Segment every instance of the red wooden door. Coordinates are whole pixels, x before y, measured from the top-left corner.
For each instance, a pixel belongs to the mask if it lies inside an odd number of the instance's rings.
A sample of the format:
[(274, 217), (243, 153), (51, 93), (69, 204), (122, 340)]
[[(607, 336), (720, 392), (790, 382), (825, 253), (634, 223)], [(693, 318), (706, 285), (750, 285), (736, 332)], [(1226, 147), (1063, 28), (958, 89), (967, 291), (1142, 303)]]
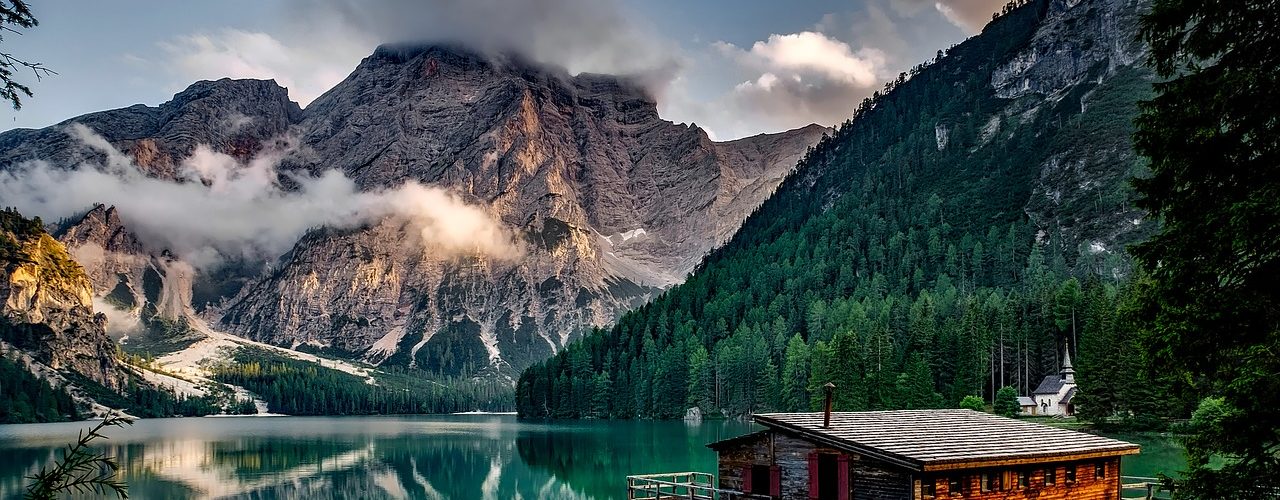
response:
[(808, 495), (810, 499), (818, 499), (819, 491), (818, 473), (819, 469), (818, 464), (818, 454), (815, 452), (811, 452), (808, 456), (808, 462), (809, 482)]
[(849, 459), (847, 455), (841, 454), (838, 459), (838, 500), (849, 500), (850, 496), (850, 482)]
[(770, 466), (770, 495), (776, 498), (781, 498), (781, 493), (780, 468), (777, 464)]

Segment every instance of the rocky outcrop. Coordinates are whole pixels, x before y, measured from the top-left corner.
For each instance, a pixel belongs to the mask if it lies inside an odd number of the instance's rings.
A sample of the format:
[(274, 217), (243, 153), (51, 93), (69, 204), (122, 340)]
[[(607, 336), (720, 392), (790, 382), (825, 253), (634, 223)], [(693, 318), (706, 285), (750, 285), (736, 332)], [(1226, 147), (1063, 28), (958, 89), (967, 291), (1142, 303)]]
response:
[(119, 388), (124, 376), (115, 357), (115, 347), (105, 333), (105, 317), (93, 311), (93, 293), (89, 278), (61, 244), (44, 231), (38, 222), (25, 219), (13, 212), (0, 212), (0, 332), (0, 339), (32, 355), (35, 360), (54, 369), (76, 372), (108, 387)]
[[(1029, 100), (1044, 99), (1078, 107), (1078, 114), (1063, 136), (1072, 138), (1040, 165), (1040, 174), (1025, 210), (1043, 243), (1056, 242), (1077, 266), (1099, 274), (1128, 273), (1122, 254), (1126, 245), (1146, 239), (1156, 228), (1135, 205), (1129, 179), (1144, 172), (1144, 161), (1135, 153), (1131, 140), (1134, 130), (1130, 117), (1138, 116), (1137, 101), (1151, 97), (1154, 75), (1143, 64), (1148, 48), (1138, 40), (1139, 16), (1149, 8), (1148, 0), (1109, 0), (1084, 2), (1056, 0), (1031, 45), (1017, 59), (1027, 60), (1029, 54), (1040, 54), (1019, 73)], [(992, 83), (999, 95), (1001, 89), (998, 69)]]
[(57, 232), (56, 236), (66, 247), (76, 261), (82, 265), (95, 290), (123, 307), (132, 308), (144, 302), (141, 283), (142, 270), (147, 264), (146, 252), (136, 236), (125, 228), (116, 209), (98, 204), (75, 223)]
[(1049, 11), (1034, 37), (1026, 47), (992, 72), (991, 83), (999, 97), (1010, 99), (1034, 94), (1054, 96), (1089, 79), (1101, 79), (1123, 67), (1132, 66), (1145, 56), (1146, 48), (1136, 37), (1140, 13), (1144, 11), (1148, 0), (1119, 0), (1100, 2), (1084, 2), (1068, 0), (1053, 0), (1048, 5)]
[[(60, 166), (69, 166), (91, 159), (99, 163), (106, 163), (100, 153), (80, 146), (75, 137), (67, 133), (68, 126), (75, 123), (87, 126), (134, 160), (146, 172), (157, 177), (175, 178), (180, 162), (199, 145), (203, 144), (242, 159), (250, 157), (260, 150), (265, 140), (281, 136), (302, 113), (298, 105), (288, 99), (287, 90), (270, 80), (239, 80), (199, 81), (156, 108), (139, 104), (125, 108), (86, 114), (43, 129), (15, 129), (0, 134), (0, 168), (31, 160), (42, 160)], [(86, 208), (100, 200), (85, 200)]]
[(281, 184), (290, 187), (290, 172), (322, 173), (336, 168), (367, 190), (396, 187), (408, 181), (440, 187), (485, 210), (515, 234), (523, 254), (514, 259), (483, 255), (445, 256), (414, 244), (399, 223), (390, 220), (355, 228), (313, 230), (273, 263), (234, 263), (221, 270), (195, 271), (131, 236), (111, 207), (97, 207), (58, 234), (85, 265), (98, 293), (134, 316), (202, 314), (211, 324), (255, 340), (451, 374), (510, 373), (548, 355), (591, 326), (603, 325), (684, 277), (708, 251), (734, 233), (748, 213), (768, 197), (803, 154), (827, 129), (816, 126), (717, 144), (698, 127), (662, 121), (653, 98), (639, 84), (614, 76), (569, 73), (508, 55), (480, 54), (456, 46), (381, 46), (344, 81), (301, 111), (274, 82), (250, 80), (199, 82), (158, 107), (136, 106), (86, 115), (44, 130), (15, 130), (0, 134), (0, 169), (34, 158), (69, 167), (100, 153), (72, 143), (68, 124), (86, 124), (154, 177), (176, 178), (183, 158), (201, 144), (242, 159), (254, 157), (265, 143), (285, 137), (297, 145), (279, 166)]
[(317, 173), (337, 167), (366, 188), (392, 187), (409, 180), (444, 187), (481, 206), (520, 235), (526, 254), (513, 262), (485, 257), (441, 258), (410, 245), (398, 228), (389, 223), (353, 231), (317, 230), (302, 240), (269, 275), (249, 286), (222, 310), (221, 325), (248, 337), (279, 344), (309, 344), (377, 362), (405, 364), (452, 374), (492, 370), (509, 373), (552, 353), (586, 328), (603, 325), (684, 277), (707, 251), (730, 236), (749, 212), (771, 193), (806, 149), (826, 130), (818, 126), (724, 143), (711, 142), (703, 130), (662, 120), (651, 97), (640, 87), (623, 79), (598, 75), (572, 75), (510, 57), (476, 54), (453, 46), (380, 47), (343, 82), (308, 106), (299, 125), (304, 153), (290, 160), (290, 167)]
[(1152, 73), (1142, 65), (1148, 50), (1137, 37), (1140, 16), (1149, 6), (1148, 0), (1047, 0), (1044, 17), (1029, 43), (992, 72), (990, 83), (997, 97), (1008, 100), (1000, 113), (991, 116), (982, 130), (982, 142), (1009, 140), (1019, 125), (1044, 121), (1040, 114), (1055, 114), (1062, 138), (1039, 167), (1025, 211), (1036, 228), (1039, 242), (1056, 244), (1072, 262), (1106, 274), (1123, 273), (1123, 246), (1143, 239), (1155, 228), (1144, 220), (1144, 212), (1134, 206), (1128, 180), (1145, 168), (1131, 146), (1132, 117), (1137, 115), (1136, 102), (1151, 95)]

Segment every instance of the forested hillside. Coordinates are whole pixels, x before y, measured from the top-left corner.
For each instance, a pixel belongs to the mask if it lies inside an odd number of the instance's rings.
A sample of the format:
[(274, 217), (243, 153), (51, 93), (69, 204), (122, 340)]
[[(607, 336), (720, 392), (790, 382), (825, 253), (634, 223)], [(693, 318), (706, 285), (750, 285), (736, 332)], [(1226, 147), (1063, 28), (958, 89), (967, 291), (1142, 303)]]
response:
[(1150, 231), (1132, 208), (1128, 179), (1144, 169), (1129, 143), (1138, 101), (1150, 96), (1151, 73), (1140, 66), (1141, 47), (1129, 47), (1142, 3), (1096, 0), (1075, 3), (1041, 0), (1011, 7), (976, 36), (903, 75), (868, 100), (833, 135), (812, 148), (793, 174), (724, 247), (712, 253), (688, 280), (605, 330), (598, 330), (523, 374), (516, 387), (518, 411), (526, 418), (677, 418), (690, 407), (733, 415), (772, 410), (816, 409), (823, 383), (836, 383), (836, 410), (955, 406), (966, 394), (987, 398), (1007, 384), (1025, 395), (1048, 373), (1056, 372), (1064, 346), (1069, 346), (1079, 367), (1083, 409), (1096, 415), (1167, 413), (1171, 403), (1150, 396), (1159, 384), (1142, 379), (1135, 339), (1125, 313), (1132, 273), (1122, 247)]

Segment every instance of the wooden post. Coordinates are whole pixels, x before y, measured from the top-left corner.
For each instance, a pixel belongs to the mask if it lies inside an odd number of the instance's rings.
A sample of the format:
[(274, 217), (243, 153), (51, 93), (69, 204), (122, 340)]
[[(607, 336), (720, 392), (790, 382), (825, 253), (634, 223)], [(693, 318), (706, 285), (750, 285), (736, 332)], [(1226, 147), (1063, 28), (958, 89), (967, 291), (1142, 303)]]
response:
[(770, 495), (776, 498), (781, 498), (781, 469), (777, 464), (770, 466)]
[(818, 456), (817, 452), (810, 452), (808, 456), (809, 488), (808, 497), (811, 499), (818, 499), (819, 482), (818, 473), (819, 471)]
[(837, 459), (838, 467), (838, 491), (837, 496), (838, 500), (849, 500), (850, 496), (850, 480), (849, 459), (848, 455), (841, 453)]
[(830, 428), (830, 423), (832, 408), (833, 393), (836, 386), (833, 383), (829, 382), (824, 385), (825, 397), (823, 428)]

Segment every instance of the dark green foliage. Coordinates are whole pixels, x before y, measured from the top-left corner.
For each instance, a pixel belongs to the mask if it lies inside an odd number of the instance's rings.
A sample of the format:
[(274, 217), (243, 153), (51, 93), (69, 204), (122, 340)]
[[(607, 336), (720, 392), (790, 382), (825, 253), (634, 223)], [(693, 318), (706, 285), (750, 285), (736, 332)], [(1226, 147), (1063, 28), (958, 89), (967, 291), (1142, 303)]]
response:
[[(1151, 46), (1151, 64), (1166, 81), (1156, 85), (1157, 96), (1144, 104), (1135, 141), (1139, 152), (1150, 158), (1151, 175), (1135, 182), (1141, 197), (1139, 206), (1162, 220), (1162, 232), (1132, 250), (1151, 278), (1141, 283), (1140, 314), (1153, 374), (1172, 374), (1180, 390), (1220, 399), (1215, 418), (1194, 427), (1194, 435), (1187, 443), (1191, 460), (1179, 494), (1188, 498), (1258, 498), (1258, 488), (1280, 488), (1280, 335), (1280, 181), (1280, 40), (1280, 8), (1274, 0), (1237, 0), (1218, 2), (1155, 0), (1150, 14), (1143, 19), (1142, 36)], [(1223, 467), (1211, 467), (1207, 459), (1213, 455), (1226, 459)]]
[(54, 388), (46, 381), (30, 373), (18, 359), (0, 355), (0, 424), (18, 423), (54, 422), (80, 419), (80, 415), (72, 398), (63, 387)]
[[(1042, 165), (1053, 151), (1079, 151), (1094, 142), (1128, 147), (1127, 132), (1144, 80), (1138, 70), (1121, 70), (1104, 85), (1080, 87), (1094, 92), (1090, 122), (1081, 118), (1081, 100), (1036, 101), (1042, 108), (1024, 121), (1008, 121), (996, 139), (982, 138), (983, 124), (1011, 103), (993, 95), (991, 69), (1025, 46), (1049, 4), (1040, 0), (1015, 8), (940, 59), (896, 80), (859, 107), (853, 118), (812, 148), (793, 173), (725, 246), (713, 252), (686, 282), (620, 319), (613, 328), (593, 332), (558, 355), (523, 372), (516, 389), (520, 415), (533, 418), (610, 417), (672, 418), (684, 413), (676, 404), (693, 402), (734, 416), (771, 409), (818, 410), (824, 384), (834, 382), (837, 411), (955, 406), (968, 394), (988, 402), (1006, 384), (1027, 395), (1045, 375), (1057, 373), (1064, 344), (1080, 359), (1104, 352), (1137, 357), (1136, 345), (1126, 344), (1081, 353), (1076, 343), (1107, 327), (1081, 317), (1088, 289), (1119, 286), (1127, 266), (1122, 255), (1106, 259), (1065, 247), (1051, 236), (1039, 244), (1025, 210)], [(1099, 202), (1062, 213), (1073, 220), (1120, 211), (1129, 203), (1123, 188), (1101, 187)], [(615, 391), (606, 412), (582, 405), (580, 389), (602, 373), (611, 377)], [(1113, 293), (1096, 307), (1114, 309), (1122, 297)], [(950, 129), (946, 147), (938, 146), (938, 126)], [(701, 348), (710, 355), (706, 364), (688, 354)], [(1116, 179), (1127, 177), (1134, 165), (1120, 164)], [(1130, 411), (1131, 400), (1122, 398), (1113, 411)], [(771, 401), (772, 371), (777, 374), (778, 396)], [(1098, 390), (1121, 390), (1101, 383)]]
[(998, 415), (1012, 418), (1018, 416), (1021, 410), (1018, 400), (1018, 395), (1016, 390), (1008, 385), (1000, 389), (997, 393), (993, 405), (993, 412)]
[(97, 497), (113, 495), (119, 498), (128, 498), (127, 485), (116, 477), (119, 465), (114, 458), (92, 450), (89, 444), (96, 440), (108, 438), (100, 432), (107, 427), (120, 427), (132, 424), (132, 420), (118, 415), (109, 415), (86, 432), (81, 432), (76, 443), (67, 445), (65, 452), (49, 468), (43, 468), (36, 474), (27, 478), (31, 481), (23, 498), (30, 500), (50, 500), (71, 495), (93, 495)]
[(985, 412), (986, 410), (985, 402), (980, 398), (969, 394), (960, 400), (959, 407), (963, 409), (967, 409), (975, 411)]
[(211, 269), (201, 271), (200, 279), (192, 281), (191, 304), (197, 313), (202, 312), (211, 304), (215, 304), (233, 296), (244, 287), (248, 281), (262, 271), (263, 263), (242, 258), (234, 258), (230, 260), (219, 264)]
[(0, 210), (0, 231), (13, 233), (18, 237), (22, 239), (29, 237), (38, 236), (44, 233), (43, 223), (39, 217), (28, 219), (22, 216), (15, 208), (8, 207)]
[[(55, 73), (41, 63), (23, 60), (0, 48), (0, 99), (10, 101), (14, 110), (20, 110), (22, 96), (31, 97), (32, 93), (29, 87), (15, 80), (15, 71), (30, 71), (37, 80)], [(19, 30), (32, 28), (38, 25), (38, 21), (33, 16), (26, 0), (2, 0), (0, 4), (0, 41), (3, 41), (3, 34), (22, 34)]]
[[(232, 362), (213, 367), (213, 379), (245, 388), (266, 401), (271, 411), (292, 415), (337, 415), (447, 413), (472, 410), (507, 411), (511, 409), (511, 389), (499, 381), (464, 378), (434, 378), (417, 371), (381, 371), (376, 376), (376, 385), (367, 383), (366, 379), (308, 362), (284, 357), (262, 349), (242, 348), (235, 353)], [(590, 401), (584, 396), (584, 404)]]
[(229, 394), (211, 394), (203, 396), (190, 396), (179, 394), (168, 388), (157, 388), (131, 375), (121, 390), (116, 392), (76, 373), (66, 373), (68, 379), (94, 401), (111, 408), (119, 409), (128, 414), (142, 418), (189, 417), (225, 413), (224, 408), (243, 411), (243, 402), (236, 399)]
[(128, 285), (127, 277), (124, 275), (118, 275), (118, 280), (116, 284), (108, 294), (104, 297), (104, 301), (109, 305), (123, 311), (128, 311), (137, 306), (135, 298)]

